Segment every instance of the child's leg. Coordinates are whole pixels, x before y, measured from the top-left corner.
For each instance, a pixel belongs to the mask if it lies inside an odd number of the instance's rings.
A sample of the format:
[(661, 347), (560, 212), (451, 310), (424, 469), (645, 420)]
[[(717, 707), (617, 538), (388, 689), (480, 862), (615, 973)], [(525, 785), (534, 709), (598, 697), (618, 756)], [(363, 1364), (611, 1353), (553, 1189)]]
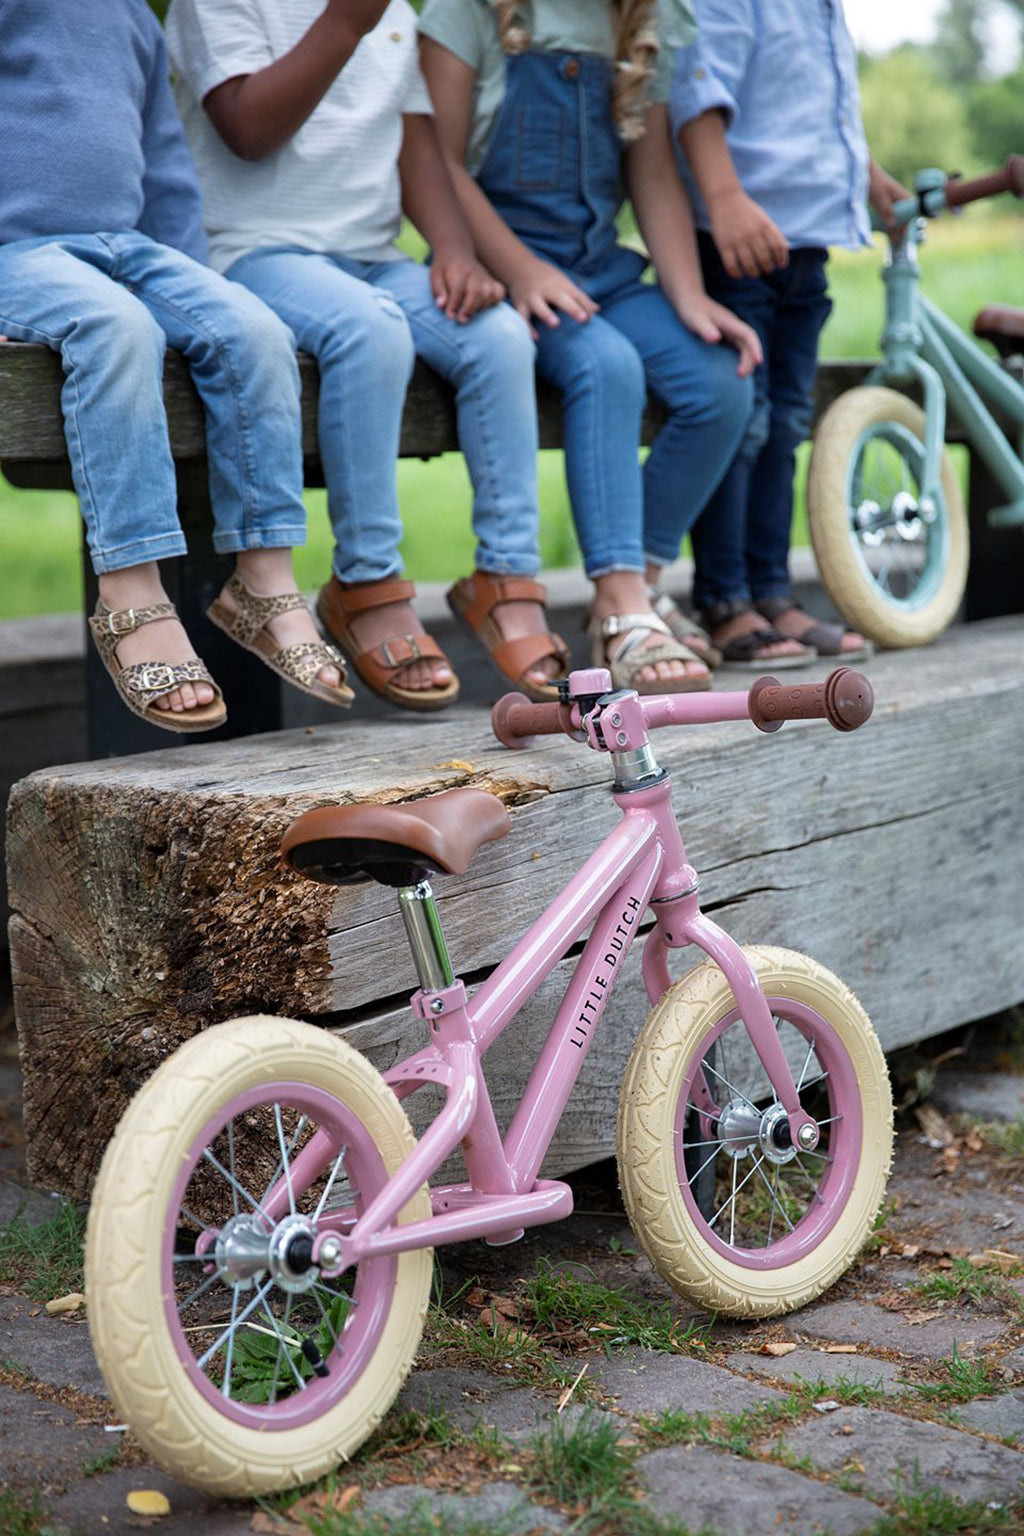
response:
[[(0, 331), (15, 340), (39, 342), (60, 353), (65, 377), (61, 400), (73, 479), (86, 526), (87, 542), (103, 601), (110, 610), (141, 609), (168, 601), (155, 561), (183, 554), (186, 548), (176, 513), (177, 490), (161, 394), (165, 335), (138, 299), (112, 279), (114, 263), (110, 247), (98, 237), (78, 235), (54, 241), (0, 245)], [(122, 636), (115, 653), (121, 667), (146, 662), (175, 664), (193, 661), (196, 653), (177, 619), (161, 619)], [(155, 699), (156, 707), (176, 713), (212, 703), (215, 691), (206, 683), (188, 683)]]
[[(587, 574), (595, 583), (594, 619), (609, 620), (616, 614), (653, 615), (644, 574), (643, 491), (639, 457), (640, 428), (646, 399), (646, 383), (640, 355), (630, 341), (600, 315), (583, 324), (562, 314), (557, 328), (540, 327), (537, 342), (538, 371), (562, 391), (565, 465), (575, 523)], [(708, 671), (680, 648), (676, 658), (659, 659), (636, 675), (636, 684), (649, 686), (689, 677), (700, 681)], [(664, 651), (664, 625), (657, 619), (643, 648)], [(613, 658), (622, 642), (610, 637), (606, 653)]]
[[(477, 541), (476, 570), (490, 577), (534, 577), (539, 569), (535, 353), (526, 322), (505, 303), (480, 312), (466, 325), (450, 319), (438, 308), (431, 289), (429, 268), (410, 261), (379, 263), (367, 273), (369, 282), (394, 296), (408, 319), (416, 352), (455, 388), (459, 439), (473, 487), (473, 526)], [(515, 598), (495, 604), (491, 613), (505, 640), (547, 635), (545, 611), (539, 602)], [(531, 681), (539, 685), (564, 670), (555, 654), (548, 654), (530, 670)]]
[[(293, 338), (285, 325), (250, 292), (171, 249), (135, 234), (110, 237), (118, 262), (118, 277), (131, 285), (175, 348), (183, 352), (205, 407), (211, 498), (215, 519), (214, 546), (219, 552), (237, 554), (236, 570), (244, 585), (259, 597), (291, 597), (297, 592), (291, 549), (305, 542), (305, 510), (302, 499), (301, 425), (298, 375)], [(265, 628), (281, 649), (320, 643), (313, 617), (305, 604), (298, 604), (270, 617)], [(341, 671), (325, 657), (317, 678), (330, 691), (341, 684)], [(218, 600), (230, 611), (238, 605), (228, 587)]]
[[(391, 580), (401, 572), (398, 548), (402, 533), (395, 479), (403, 405), (415, 354), (408, 326), (398, 304), (326, 255), (305, 251), (271, 250), (246, 256), (231, 269), (231, 280), (250, 289), (286, 321), (299, 347), (316, 357), (320, 373), (319, 437), (335, 539), (334, 582), (347, 586)], [(424, 635), (423, 629), (408, 601), (399, 600), (365, 610), (351, 621), (360, 645), (376, 647), (398, 634)], [(441, 660), (420, 660), (395, 670), (394, 679), (404, 688), (429, 690), (449, 685), (454, 674)]]

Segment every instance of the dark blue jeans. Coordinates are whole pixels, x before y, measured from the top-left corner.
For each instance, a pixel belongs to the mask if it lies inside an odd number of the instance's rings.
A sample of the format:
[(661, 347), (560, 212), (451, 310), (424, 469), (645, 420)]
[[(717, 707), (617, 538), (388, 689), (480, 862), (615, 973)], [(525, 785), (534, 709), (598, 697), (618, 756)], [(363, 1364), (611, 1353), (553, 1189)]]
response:
[(732, 464), (691, 532), (695, 560), (694, 603), (702, 611), (721, 601), (757, 601), (790, 595), (788, 560), (796, 450), (810, 432), (819, 334), (831, 310), (826, 277), (827, 250), (816, 248), (792, 250), (788, 266), (763, 277), (732, 279), (725, 271), (711, 236), (701, 232), (698, 239), (707, 293), (755, 327), (761, 340), (765, 359), (754, 375), (755, 403), (750, 423)]

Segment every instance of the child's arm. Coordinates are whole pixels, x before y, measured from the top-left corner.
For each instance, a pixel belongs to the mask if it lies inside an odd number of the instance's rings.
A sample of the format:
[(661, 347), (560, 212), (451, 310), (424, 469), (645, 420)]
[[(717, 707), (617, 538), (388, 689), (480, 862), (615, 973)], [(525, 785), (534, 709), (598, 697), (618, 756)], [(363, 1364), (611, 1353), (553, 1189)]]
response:
[(169, 80), (167, 51), (159, 27), (154, 27), (158, 35), (143, 112), (142, 135), (144, 206), (139, 222), (140, 232), (159, 242), (180, 250), (203, 264), (208, 260), (208, 246), (203, 223), (198, 181), (182, 123), (178, 114)]
[(888, 173), (872, 158), (869, 167), (868, 201), (879, 217), (890, 235), (896, 234), (898, 228), (893, 211), (894, 203), (911, 195), (907, 188)]
[(234, 153), (246, 160), (262, 160), (287, 143), (305, 123), (354, 52), (362, 37), (376, 26), (387, 7), (388, 0), (327, 0), (326, 6), (294, 48), (264, 68), (226, 80), (204, 96), (203, 105), (221, 137)]
[(679, 131), (679, 142), (692, 168), (708, 209), (712, 235), (726, 270), (731, 277), (757, 276), (788, 264), (789, 247), (786, 239), (772, 220), (743, 189), (737, 176), (727, 144), (724, 117), (720, 108), (713, 108), (682, 125)]
[(489, 270), (505, 285), (511, 303), (532, 327), (535, 319), (550, 327), (559, 325), (558, 309), (584, 323), (599, 307), (557, 267), (536, 257), (514, 234), (464, 167), (473, 105), (475, 74), (472, 67), (433, 39), (421, 37), (421, 65), (433, 101), (438, 132), (452, 182), (478, 254)]
[(433, 118), (423, 114), (406, 114), (403, 118), (403, 140), (399, 163), (404, 211), (432, 248), (431, 283), (438, 305), (448, 317), (465, 324), (478, 310), (500, 303), (506, 290), (477, 260), (471, 236), (451, 182)]
[(756, 333), (729, 310), (709, 298), (704, 289), (689, 203), (673, 158), (666, 107), (655, 104), (647, 108), (644, 135), (628, 147), (625, 158), (626, 180), (637, 221), (663, 290), (684, 323), (704, 340), (712, 344), (725, 339), (741, 354), (737, 373), (746, 377), (763, 358)]

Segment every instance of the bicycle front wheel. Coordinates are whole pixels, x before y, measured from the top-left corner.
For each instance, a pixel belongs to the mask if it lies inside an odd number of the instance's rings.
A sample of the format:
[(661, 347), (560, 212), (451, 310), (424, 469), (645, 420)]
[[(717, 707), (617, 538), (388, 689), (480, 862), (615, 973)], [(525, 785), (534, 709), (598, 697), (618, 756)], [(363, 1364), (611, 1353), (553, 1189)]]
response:
[[(133, 1100), (107, 1150), (95, 1188), (87, 1235), (86, 1268), (90, 1326), (96, 1355), (118, 1410), (154, 1459), (183, 1480), (222, 1496), (253, 1496), (315, 1479), (352, 1454), (388, 1410), (412, 1363), (429, 1301), (433, 1251), (424, 1249), (362, 1262), (333, 1280), (312, 1263), (312, 1243), (325, 1231), (343, 1234), (415, 1146), (403, 1108), (373, 1067), (351, 1047), (310, 1025), (278, 1018), (251, 1017), (227, 1022), (195, 1037), (166, 1060)], [(399, 1214), (400, 1223), (430, 1216), (429, 1194), (424, 1186)], [(265, 1210), (271, 1188), (288, 1190), (280, 1211)]]
[(953, 620), (962, 600), (968, 570), (968, 525), (960, 488), (948, 453), (943, 449), (939, 492), (932, 505), (921, 496), (924, 465), (925, 415), (914, 403), (892, 389), (870, 386), (844, 393), (826, 412), (816, 430), (808, 477), (807, 506), (809, 529), (822, 582), (839, 612), (849, 624), (882, 647), (897, 648), (929, 643)]
[[(814, 1152), (800, 1151), (789, 1143), (788, 1119), (753, 1051), (726, 977), (711, 961), (699, 965), (664, 995), (635, 1043), (620, 1093), (617, 1144), (620, 1184), (631, 1223), (653, 1265), (674, 1290), (703, 1308), (735, 1317), (764, 1317), (796, 1309), (823, 1293), (846, 1269), (868, 1236), (883, 1194), (892, 1156), (892, 1104), (884, 1058), (866, 1015), (852, 994), (834, 975), (807, 957), (775, 947), (746, 947), (765, 993), (805, 1111), (818, 1122), (820, 1141)], [(713, 1210), (697, 1200), (699, 1181), (714, 1173)], [(697, 1090), (703, 1078), (715, 1108)]]

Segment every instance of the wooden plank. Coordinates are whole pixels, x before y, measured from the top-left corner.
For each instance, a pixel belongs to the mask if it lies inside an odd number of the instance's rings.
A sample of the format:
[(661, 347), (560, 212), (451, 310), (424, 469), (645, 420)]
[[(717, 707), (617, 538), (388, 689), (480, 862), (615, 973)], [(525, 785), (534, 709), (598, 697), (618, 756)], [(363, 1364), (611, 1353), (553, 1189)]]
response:
[[(45, 463), (64, 464), (67, 458), (59, 400), (62, 375), (59, 357), (44, 346), (0, 342), (0, 459), (9, 478), (19, 478), (18, 463), (35, 464), (34, 484), (46, 484)], [(403, 423), (400, 452), (403, 457), (428, 457), (458, 449), (453, 392), (423, 362), (418, 361), (411, 381)], [(173, 455), (177, 460), (201, 459), (205, 453), (203, 411), (182, 357), (168, 352), (164, 376), (164, 398)], [(319, 387), (318, 374), (313, 359), (301, 353), (299, 358), (303, 395), (303, 448), (307, 469), (307, 483), (320, 483), (316, 424)], [(819, 374), (818, 413), (842, 391), (861, 381), (870, 364), (857, 361), (825, 364)], [(558, 448), (562, 443), (561, 408), (558, 393), (543, 383), (538, 388), (541, 447)], [(650, 442), (664, 419), (662, 407), (653, 402), (644, 424), (644, 442)]]
[[(313, 730), (150, 754), (120, 763), (115, 783), (102, 763), (52, 769), (22, 782), (12, 796), (8, 832), (13, 960), (34, 1179), (83, 1196), (111, 1126), (128, 1096), (170, 1049), (201, 1027), (240, 1013), (263, 1011), (315, 1018), (399, 1051), (412, 1026), (401, 999), (413, 981), (391, 895), (372, 887), (321, 889), (281, 869), (276, 852), (282, 830), (299, 810), (333, 801), (408, 799), (462, 782), (490, 788), (512, 808), (513, 831), (482, 852), (465, 879), (439, 881), (440, 909), (457, 967), (472, 978), (484, 975), (615, 820), (604, 762), (561, 739), (515, 755), (490, 744), (481, 712), (459, 709), (443, 720), (348, 722)], [(1015, 935), (1024, 898), (1024, 682), (1018, 667), (1024, 620), (1017, 617), (960, 628), (927, 650), (878, 656), (870, 666), (880, 705), (869, 727), (849, 738), (809, 724), (766, 738), (739, 724), (659, 735), (658, 752), (677, 777), (677, 807), (708, 907), (737, 937), (802, 948), (838, 972), (863, 998), (887, 1046), (919, 1039), (1024, 998), (1024, 951)], [(627, 987), (610, 1030), (604, 1085), (587, 1083), (588, 1103), (560, 1138), (553, 1157), (583, 1161), (609, 1149), (616, 1068), (645, 1009), (641, 994)], [(517, 1092), (523, 1063), (516, 1023), (499, 1074)]]

